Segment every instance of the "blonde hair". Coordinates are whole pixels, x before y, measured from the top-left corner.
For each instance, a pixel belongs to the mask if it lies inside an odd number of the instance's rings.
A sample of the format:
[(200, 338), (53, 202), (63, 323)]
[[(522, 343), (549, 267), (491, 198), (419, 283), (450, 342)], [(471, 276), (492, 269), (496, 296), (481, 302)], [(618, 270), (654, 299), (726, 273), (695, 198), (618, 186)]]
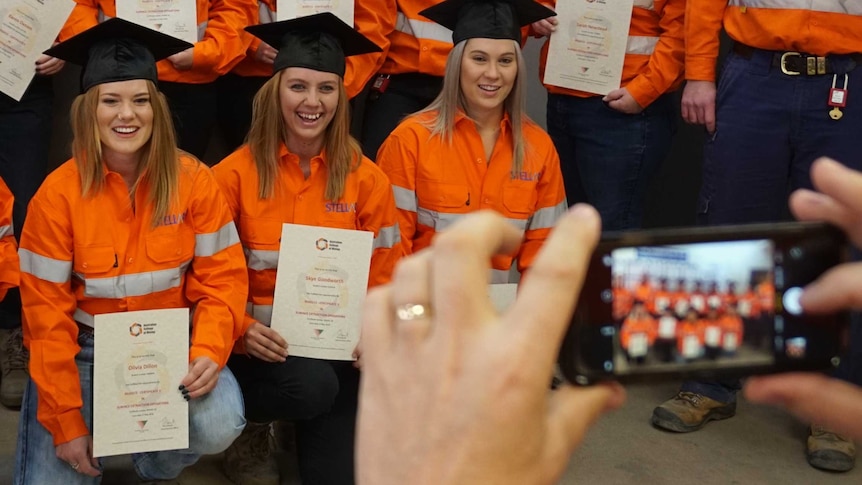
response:
[[(176, 137), (168, 105), (166, 99), (152, 81), (146, 80), (147, 89), (153, 113), (153, 124), (151, 138), (141, 147), (141, 155), (136, 182), (130, 189), (134, 193), (142, 182), (148, 188), (147, 201), (153, 208), (153, 227), (168, 214), (172, 204), (178, 200), (179, 170), (179, 159), (180, 151), (176, 146)], [(71, 108), (71, 121), (73, 137), (72, 150), (80, 175), (82, 190), (82, 196), (87, 197), (97, 194), (103, 189), (105, 182), (102, 157), (102, 147), (96, 113), (99, 101), (99, 84), (92, 87), (86, 92), (76, 97)]]
[[(272, 196), (279, 173), (278, 165), (280, 145), (286, 142), (286, 126), (281, 109), (280, 92), (281, 80), (284, 70), (277, 73), (263, 85), (254, 97), (252, 121), (247, 141), (258, 172), (259, 198), (264, 199)], [(334, 201), (339, 200), (344, 192), (348, 175), (358, 167), (361, 160), (361, 149), (359, 144), (350, 134), (350, 111), (347, 93), (339, 76), (338, 91), (338, 100), (334, 116), (324, 133), (324, 148), (327, 177), (325, 199)]]
[[(469, 38), (456, 44), (450, 52), (448, 57), (441, 91), (433, 102), (415, 114), (436, 112), (436, 117), (427, 125), (431, 132), (432, 136), (441, 136), (446, 142), (451, 143), (455, 129), (455, 120), (458, 112), (463, 110), (466, 114), (466, 104), (460, 84), (461, 66), (466, 44)], [(521, 52), (520, 46), (516, 41), (512, 41), (514, 46), (517, 63), (517, 73), (512, 90), (504, 101), (503, 107), (509, 118), (512, 126), (513, 148), (513, 161), (511, 169), (512, 173), (519, 173), (522, 169), (526, 155), (527, 145), (523, 133), (523, 123), (533, 123), (526, 113), (525, 103), (526, 89), (526, 64)]]

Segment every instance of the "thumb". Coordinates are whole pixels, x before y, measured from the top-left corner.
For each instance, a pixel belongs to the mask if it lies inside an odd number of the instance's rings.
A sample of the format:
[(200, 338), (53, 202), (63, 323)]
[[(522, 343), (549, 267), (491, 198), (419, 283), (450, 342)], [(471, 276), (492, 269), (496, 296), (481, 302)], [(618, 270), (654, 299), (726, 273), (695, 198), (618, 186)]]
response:
[(551, 451), (556, 454), (562, 451), (566, 456), (570, 455), (580, 443), (587, 431), (603, 414), (621, 407), (626, 398), (625, 391), (619, 384), (615, 383), (603, 383), (588, 387), (575, 387), (568, 385), (564, 385), (551, 394), (549, 403), (548, 428), (551, 434)]
[(603, 97), (603, 101), (607, 102), (611, 102), (619, 99), (623, 97), (624, 93), (622, 89), (617, 89), (612, 91)]

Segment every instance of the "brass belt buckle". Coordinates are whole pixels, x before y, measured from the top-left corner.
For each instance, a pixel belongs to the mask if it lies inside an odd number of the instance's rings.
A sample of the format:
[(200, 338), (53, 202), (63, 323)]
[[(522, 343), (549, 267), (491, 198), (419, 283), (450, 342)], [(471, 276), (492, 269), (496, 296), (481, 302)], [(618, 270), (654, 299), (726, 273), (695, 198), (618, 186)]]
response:
[(782, 72), (786, 75), (792, 76), (796, 76), (802, 73), (798, 72), (788, 70), (786, 63), (788, 58), (793, 57), (802, 57), (801, 53), (797, 52), (786, 52), (781, 55), (780, 62), (780, 68)]

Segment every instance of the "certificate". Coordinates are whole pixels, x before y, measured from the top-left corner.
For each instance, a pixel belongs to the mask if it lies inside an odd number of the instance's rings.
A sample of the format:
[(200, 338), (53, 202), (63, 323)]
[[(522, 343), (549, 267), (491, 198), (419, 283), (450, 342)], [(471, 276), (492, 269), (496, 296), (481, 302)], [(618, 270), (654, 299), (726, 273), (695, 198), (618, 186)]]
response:
[(35, 63), (44, 51), (50, 48), (75, 4), (72, 0), (3, 0), (0, 4), (0, 91), (17, 101), (21, 99), (35, 74)]
[(350, 26), (354, 26), (354, 0), (277, 0), (277, 21), (293, 19), (323, 12), (330, 12)]
[(197, 21), (196, 0), (123, 0), (116, 2), (116, 9), (117, 17), (160, 32), (193, 44), (199, 40)]
[(493, 284), (489, 285), (488, 290), (492, 305), (498, 313), (504, 313), (513, 304), (516, 298), (518, 284), (514, 283), (510, 283), (508, 284)]
[(546, 84), (597, 94), (604, 95), (620, 87), (634, 0), (569, 0), (557, 2), (558, 28), (550, 37), (544, 80)]
[(93, 397), (93, 455), (97, 457), (123, 454), (188, 448), (188, 405), (177, 388), (188, 371), (189, 339), (189, 312), (187, 308), (137, 311), (95, 315), (95, 326), (97, 335), (95, 339)]
[(373, 236), (371, 232), (289, 224), (284, 224), (282, 231), (271, 325), (288, 342), (288, 354), (295, 356), (334, 360), (353, 360), (353, 352), (359, 340), (363, 305), (368, 283)]

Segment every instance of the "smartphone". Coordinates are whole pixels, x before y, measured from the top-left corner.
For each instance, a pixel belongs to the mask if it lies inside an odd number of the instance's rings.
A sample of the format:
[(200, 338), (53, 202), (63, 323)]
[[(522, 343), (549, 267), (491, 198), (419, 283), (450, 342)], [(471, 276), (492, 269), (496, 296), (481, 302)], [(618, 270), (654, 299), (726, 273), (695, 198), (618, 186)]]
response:
[(818, 370), (837, 366), (849, 318), (847, 313), (823, 316), (804, 315), (798, 301), (804, 286), (832, 267), (848, 259), (849, 250), (844, 233), (838, 229), (823, 223), (779, 223), (606, 233), (594, 254), (574, 315), (559, 355), (560, 370), (571, 383), (585, 385), (606, 379), (624, 382), (686, 378), (711, 379), (796, 370)]

